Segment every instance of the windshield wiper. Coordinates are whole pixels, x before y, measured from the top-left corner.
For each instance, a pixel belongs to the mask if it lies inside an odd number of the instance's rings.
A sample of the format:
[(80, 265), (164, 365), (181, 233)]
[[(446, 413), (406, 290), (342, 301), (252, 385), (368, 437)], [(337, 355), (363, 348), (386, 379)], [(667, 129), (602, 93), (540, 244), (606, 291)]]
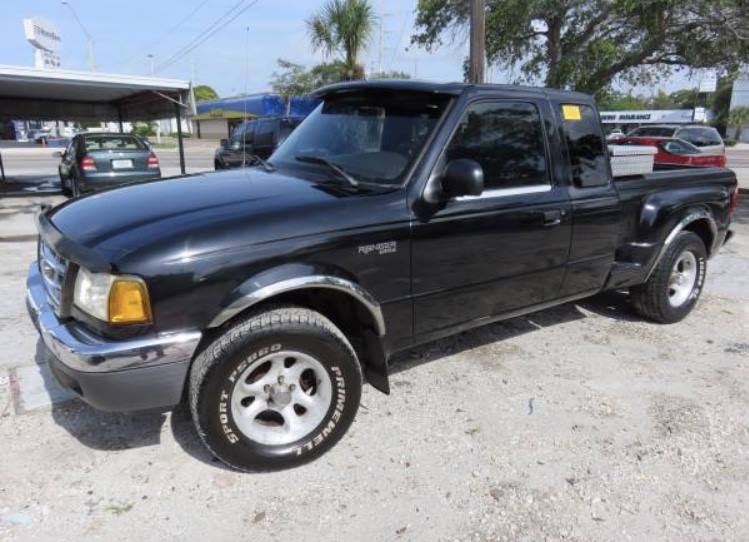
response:
[(276, 171), (276, 167), (271, 164), (256, 154), (248, 154), (245, 156), (254, 162), (251, 166), (260, 165), (265, 171), (270, 172)]
[(360, 182), (335, 163), (320, 157), (308, 155), (295, 156), (296, 161), (323, 165), (327, 167), (351, 185), (359, 188)]

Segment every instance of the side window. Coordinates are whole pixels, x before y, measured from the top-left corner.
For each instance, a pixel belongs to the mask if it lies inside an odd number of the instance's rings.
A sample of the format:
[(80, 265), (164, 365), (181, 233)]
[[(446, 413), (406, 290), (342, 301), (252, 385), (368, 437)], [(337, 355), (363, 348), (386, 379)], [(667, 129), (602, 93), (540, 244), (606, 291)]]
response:
[(602, 186), (608, 184), (609, 180), (608, 165), (608, 155), (598, 117), (595, 111), (591, 106), (574, 104), (562, 104), (561, 109), (564, 132), (569, 154), (572, 174), (575, 185), (582, 187)]
[(272, 120), (262, 120), (257, 122), (255, 136), (255, 145), (259, 146), (268, 147), (273, 145), (274, 134), (276, 121)]
[(282, 143), (301, 122), (301, 119), (283, 119), (280, 123), (279, 129), (278, 144)]
[(689, 154), (690, 150), (686, 146), (682, 144), (677, 141), (669, 141), (662, 144), (662, 148), (668, 152), (675, 154)]
[(251, 121), (247, 123), (244, 132), (243, 138), (246, 145), (250, 145), (254, 144), (255, 138), (256, 122)]
[(548, 184), (547, 162), (541, 118), (536, 106), (529, 103), (497, 102), (483, 102), (469, 106), (465, 113), (446, 151), (447, 161), (464, 158), (475, 160), (483, 167), (485, 186), (487, 190)]
[(245, 127), (247, 123), (242, 123), (235, 127), (231, 136), (230, 140), (232, 144), (237, 143), (242, 141)]

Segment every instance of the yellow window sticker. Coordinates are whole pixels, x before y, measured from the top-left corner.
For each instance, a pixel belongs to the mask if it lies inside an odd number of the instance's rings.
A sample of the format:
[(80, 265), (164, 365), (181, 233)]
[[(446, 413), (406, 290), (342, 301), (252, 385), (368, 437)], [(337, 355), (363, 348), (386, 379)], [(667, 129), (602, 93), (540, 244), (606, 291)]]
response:
[(581, 121), (581, 111), (580, 106), (576, 105), (572, 105), (564, 104), (562, 107), (563, 116), (564, 120), (573, 121)]

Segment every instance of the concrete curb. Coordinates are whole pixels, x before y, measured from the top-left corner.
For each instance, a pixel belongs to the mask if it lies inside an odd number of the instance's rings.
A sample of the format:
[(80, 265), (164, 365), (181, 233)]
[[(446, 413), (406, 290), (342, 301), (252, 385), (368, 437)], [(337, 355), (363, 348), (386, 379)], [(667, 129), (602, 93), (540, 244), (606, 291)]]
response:
[(9, 192), (0, 192), (0, 199), (7, 197), (39, 197), (56, 196), (63, 195), (62, 191), (39, 192), (19, 191), (13, 191)]

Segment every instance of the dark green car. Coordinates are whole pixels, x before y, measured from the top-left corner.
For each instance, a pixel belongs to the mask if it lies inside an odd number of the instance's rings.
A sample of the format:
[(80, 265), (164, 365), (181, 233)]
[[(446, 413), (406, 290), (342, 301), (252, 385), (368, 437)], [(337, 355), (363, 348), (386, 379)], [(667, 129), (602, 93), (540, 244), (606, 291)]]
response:
[(161, 172), (158, 157), (152, 152), (148, 143), (135, 135), (115, 133), (85, 133), (74, 136), (65, 150), (57, 154), (61, 159), (59, 174), (63, 192), (74, 197), (81, 194), (133, 182), (161, 178)]

